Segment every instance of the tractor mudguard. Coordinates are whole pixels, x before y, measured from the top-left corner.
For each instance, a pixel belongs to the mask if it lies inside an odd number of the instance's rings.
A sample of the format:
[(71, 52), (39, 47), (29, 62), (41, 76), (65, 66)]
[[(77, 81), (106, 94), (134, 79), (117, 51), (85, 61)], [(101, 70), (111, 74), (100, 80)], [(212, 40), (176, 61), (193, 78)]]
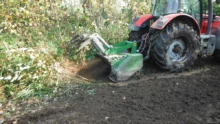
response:
[(150, 20), (153, 19), (153, 15), (151, 14), (145, 14), (147, 15), (142, 15), (138, 17), (135, 17), (132, 22), (133, 23), (129, 24), (128, 28), (133, 31), (139, 31), (141, 27), (142, 28), (143, 28), (149, 25), (150, 25)]
[(200, 27), (197, 21), (198, 20), (196, 20), (191, 16), (186, 14), (180, 13), (176, 13), (178, 14), (171, 14), (163, 16), (162, 16), (152, 24), (151, 28), (157, 29), (160, 30), (164, 29), (168, 23), (175, 19), (179, 19), (183, 21), (187, 20), (193, 23), (194, 30), (195, 29), (199, 34), (200, 36)]

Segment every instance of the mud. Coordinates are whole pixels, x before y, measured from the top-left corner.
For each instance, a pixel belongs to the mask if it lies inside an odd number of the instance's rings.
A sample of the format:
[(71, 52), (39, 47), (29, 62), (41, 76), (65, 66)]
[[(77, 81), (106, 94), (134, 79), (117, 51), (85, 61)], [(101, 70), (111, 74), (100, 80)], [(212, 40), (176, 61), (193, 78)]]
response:
[(73, 88), (69, 88), (68, 92), (56, 98), (56, 101), (50, 101), (50, 105), (39, 111), (33, 113), (29, 113), (19, 118), (18, 123), (21, 124), (27, 123), (40, 124), (72, 123), (73, 124), (167, 124), (183, 124), (220, 123), (220, 64), (211, 59), (199, 59), (196, 63), (190, 70), (177, 74), (162, 71), (156, 67), (156, 65), (149, 63), (144, 67), (141, 74), (134, 76), (127, 82), (121, 82), (125, 85), (115, 85), (109, 81), (107, 77), (108, 73), (107, 69), (109, 69), (106, 65), (102, 66), (99, 61), (95, 61), (95, 67), (88, 66), (79, 72), (78, 74), (89, 80), (95, 80), (98, 82), (107, 82), (105, 83), (96, 83), (89, 85), (84, 85)]
[(108, 81), (108, 76), (110, 72), (110, 67), (107, 63), (102, 61), (103, 60), (96, 58), (98, 59), (95, 59), (90, 61), (78, 71), (76, 75), (77, 75), (91, 81), (92, 82), (108, 82), (109, 80)]

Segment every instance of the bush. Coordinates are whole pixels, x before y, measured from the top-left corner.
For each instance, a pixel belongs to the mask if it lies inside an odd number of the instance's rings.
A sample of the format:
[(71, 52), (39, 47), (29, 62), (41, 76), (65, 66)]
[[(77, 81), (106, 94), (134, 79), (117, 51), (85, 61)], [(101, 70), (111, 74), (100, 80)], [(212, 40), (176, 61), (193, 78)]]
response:
[(45, 48), (35, 48), (37, 49), (29, 48), (10, 48), (6, 42), (5, 44), (7, 49), (1, 49), (0, 62), (0, 88), (1, 88), (0, 92), (0, 96), (5, 97), (0, 99), (11, 98), (15, 99), (20, 98), (24, 98), (22, 97), (41, 95), (47, 92), (51, 92), (49, 91), (53, 90), (48, 88), (54, 86), (53, 81), (55, 81), (54, 75), (55, 76), (56, 74), (55, 61), (51, 53), (52, 52)]

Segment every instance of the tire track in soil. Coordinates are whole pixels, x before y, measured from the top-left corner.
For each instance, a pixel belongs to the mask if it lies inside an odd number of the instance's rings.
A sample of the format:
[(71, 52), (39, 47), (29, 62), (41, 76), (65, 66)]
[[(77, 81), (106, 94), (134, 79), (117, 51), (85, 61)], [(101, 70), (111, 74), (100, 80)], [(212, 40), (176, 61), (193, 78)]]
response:
[(159, 79), (163, 79), (176, 78), (184, 76), (190, 76), (196, 74), (198, 74), (204, 72), (210, 71), (210, 68), (206, 67), (207, 68), (197, 69), (189, 72), (175, 73), (169, 73), (155, 74), (151, 74), (146, 77), (142, 75), (143, 76), (138, 76), (139, 80), (138, 79), (134, 80), (134, 79), (124, 82), (120, 82), (115, 84), (111, 83), (112, 85), (125, 86), (129, 85), (130, 84), (138, 83), (142, 82), (146, 82), (150, 80)]

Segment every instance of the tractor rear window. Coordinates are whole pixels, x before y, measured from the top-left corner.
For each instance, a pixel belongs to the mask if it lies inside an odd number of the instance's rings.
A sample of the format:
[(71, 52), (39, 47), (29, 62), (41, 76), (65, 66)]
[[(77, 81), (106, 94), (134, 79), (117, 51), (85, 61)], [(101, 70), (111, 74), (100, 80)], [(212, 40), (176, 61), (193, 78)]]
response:
[(188, 14), (192, 16), (199, 22), (200, 18), (200, 4), (199, 0), (181, 0), (181, 10), (183, 10), (183, 12)]
[(166, 14), (177, 13), (178, 7), (178, 0), (155, 0), (154, 3), (153, 15), (156, 16), (164, 15)]

